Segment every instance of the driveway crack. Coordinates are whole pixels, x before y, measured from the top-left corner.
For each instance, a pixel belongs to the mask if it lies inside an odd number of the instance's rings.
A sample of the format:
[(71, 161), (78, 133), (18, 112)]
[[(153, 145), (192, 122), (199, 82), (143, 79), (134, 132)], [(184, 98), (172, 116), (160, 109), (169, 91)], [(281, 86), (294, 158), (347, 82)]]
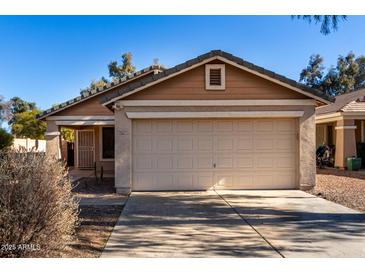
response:
[(231, 205), (226, 199), (215, 190), (213, 191), (231, 208), (240, 218), (256, 232), (269, 246), (283, 258), (285, 258), (285, 257), (270, 241), (266, 238), (245, 218), (236, 210), (236, 208)]

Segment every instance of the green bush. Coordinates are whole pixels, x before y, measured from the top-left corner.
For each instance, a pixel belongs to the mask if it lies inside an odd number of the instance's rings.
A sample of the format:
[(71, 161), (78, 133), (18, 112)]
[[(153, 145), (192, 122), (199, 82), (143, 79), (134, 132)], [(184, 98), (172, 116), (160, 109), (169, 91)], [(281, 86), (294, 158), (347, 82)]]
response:
[(13, 141), (13, 136), (7, 132), (2, 128), (0, 128), (0, 150), (2, 150), (11, 146)]
[(43, 154), (21, 151), (9, 151), (0, 153), (0, 242), (2, 246), (0, 253), (0, 257), (52, 257), (59, 256), (61, 250), (65, 248), (73, 236), (78, 222), (78, 204), (71, 192), (72, 186), (64, 164)]

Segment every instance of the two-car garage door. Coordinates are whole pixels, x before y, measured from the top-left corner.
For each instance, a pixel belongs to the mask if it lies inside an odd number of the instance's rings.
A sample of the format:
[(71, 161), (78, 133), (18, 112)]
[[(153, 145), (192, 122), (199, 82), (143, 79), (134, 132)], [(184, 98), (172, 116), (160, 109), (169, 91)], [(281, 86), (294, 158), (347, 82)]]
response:
[(132, 167), (133, 171), (133, 190), (188, 190), (223, 189), (289, 189), (297, 187), (297, 119), (190, 119), (150, 119), (150, 120), (133, 120), (133, 146), (132, 153), (133, 163)]

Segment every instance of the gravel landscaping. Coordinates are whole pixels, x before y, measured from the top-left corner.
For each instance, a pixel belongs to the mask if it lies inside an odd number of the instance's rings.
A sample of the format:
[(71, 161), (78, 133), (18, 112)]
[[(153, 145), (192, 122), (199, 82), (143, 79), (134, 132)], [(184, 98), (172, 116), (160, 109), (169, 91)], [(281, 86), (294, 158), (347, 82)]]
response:
[(79, 213), (80, 224), (76, 231), (75, 239), (68, 246), (60, 256), (61, 257), (78, 257), (82, 258), (93, 257), (100, 257), (101, 254), (120, 215), (123, 208), (126, 197), (116, 194), (114, 190), (114, 178), (107, 178), (102, 181), (104, 182), (97, 182), (95, 178), (84, 178), (75, 183), (73, 191), (76, 197), (80, 200)]
[(314, 189), (307, 191), (310, 193), (323, 198), (340, 204), (350, 208), (358, 210), (365, 211), (365, 170), (358, 171), (354, 171), (340, 170), (332, 168), (325, 169), (317, 169), (316, 185)]

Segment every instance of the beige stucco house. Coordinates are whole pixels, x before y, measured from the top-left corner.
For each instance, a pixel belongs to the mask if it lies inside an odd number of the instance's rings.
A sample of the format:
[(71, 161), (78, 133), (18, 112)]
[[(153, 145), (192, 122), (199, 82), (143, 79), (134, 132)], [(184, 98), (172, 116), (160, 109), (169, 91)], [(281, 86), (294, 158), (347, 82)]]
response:
[(335, 166), (341, 168), (346, 168), (346, 158), (349, 157), (357, 156), (357, 143), (365, 143), (365, 137), (364, 127), (365, 117), (365, 89), (361, 89), (356, 91), (337, 96), (334, 103), (329, 105), (321, 106), (316, 109), (316, 145), (326, 144), (335, 146)]
[(328, 104), (332, 100), (319, 92), (225, 52), (217, 50), (202, 55), (169, 69), (153, 66), (112, 83), (101, 89), (95, 90), (46, 111), (39, 117), (47, 122), (47, 153), (60, 157), (60, 126), (76, 129), (75, 158), (75, 168), (102, 168), (115, 173), (115, 185), (117, 192), (126, 193), (133, 191), (228, 189), (286, 189), (311, 188), (315, 183), (315, 151), (316, 147), (315, 122), (315, 107)]

